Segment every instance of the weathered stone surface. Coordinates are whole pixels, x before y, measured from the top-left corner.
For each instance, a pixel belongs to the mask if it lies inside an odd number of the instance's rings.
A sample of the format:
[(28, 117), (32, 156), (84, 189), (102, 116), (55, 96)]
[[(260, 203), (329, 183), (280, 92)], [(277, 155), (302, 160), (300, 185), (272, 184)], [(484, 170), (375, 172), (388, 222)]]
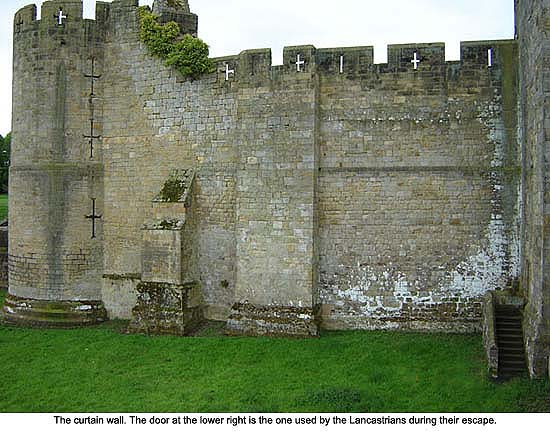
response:
[(190, 11), (189, 5), (187, 0), (180, 0), (180, 7), (176, 7), (170, 6), (176, 4), (172, 1), (168, 0), (154, 0), (152, 11), (159, 17), (160, 22), (165, 23), (172, 21), (178, 23), (182, 32), (196, 36), (198, 27), (198, 17)]
[(5, 299), (2, 313), (2, 317), (5, 322), (18, 325), (37, 327), (69, 328), (74, 327), (97, 324), (107, 320), (107, 313), (101, 301), (49, 301), (18, 297), (8, 294)]
[[(547, 1), (529, 0), (518, 5), (518, 40), (462, 42), (460, 61), (446, 62), (443, 43), (389, 45), (387, 64), (374, 64), (372, 47), (316, 49), (313, 45), (285, 47), (282, 66), (271, 66), (271, 50), (251, 50), (215, 60), (216, 70), (196, 80), (185, 79), (148, 53), (138, 37), (137, 0), (98, 3), (95, 21), (82, 19), (82, 2), (75, 0), (44, 2), (40, 22), (32, 5), (18, 11), (14, 27), (14, 121), (10, 195), (10, 294), (21, 297), (54, 301), (102, 300), (111, 317), (129, 317), (137, 301), (137, 327), (185, 334), (189, 306), (175, 312), (176, 300), (185, 298), (182, 288), (191, 282), (199, 292), (206, 318), (227, 319), (230, 333), (316, 335), (316, 314), (323, 328), (378, 328), (457, 331), (478, 331), (481, 327), (483, 297), (488, 290), (503, 290), (520, 280), (527, 302), (527, 342), (532, 375), (544, 374), (548, 363), (548, 295), (545, 260), (548, 243), (546, 129)], [(185, 0), (179, 11), (158, 0), (154, 7), (163, 21), (176, 18), (185, 33), (196, 33), (196, 19)], [(194, 175), (178, 199), (157, 199), (179, 169)], [(61, 26), (52, 17), (62, 8), (67, 17)], [(161, 323), (164, 313), (173, 324)]]
[(524, 327), (526, 346), (531, 376), (548, 376), (548, 366), (550, 355), (550, 220), (550, 184), (549, 180), (550, 164), (549, 154), (550, 150), (548, 127), (550, 123), (549, 96), (550, 72), (550, 35), (547, 30), (548, 15), (550, 10), (550, 5), (547, 0), (524, 0), (520, 2), (516, 1), (516, 24), (520, 49), (520, 126), (520, 142), (523, 149), (523, 184), (524, 190), (522, 240), (522, 273), (521, 284), (522, 292), (527, 301), (524, 313)]
[[(84, 75), (91, 74), (93, 57), (94, 75), (102, 73), (103, 61), (104, 22), (82, 19), (82, 1), (49, 1), (42, 4), (42, 20), (36, 21), (36, 6), (28, 6), (16, 13), (15, 22), (13, 95), (19, 100), (13, 110), (13, 131), (16, 136), (11, 154), (10, 179), (10, 205), (14, 211), (9, 232), (9, 292), (15, 298), (51, 301), (53, 311), (59, 303), (71, 305), (76, 301), (101, 302), (103, 263), (102, 224), (98, 222), (103, 208), (103, 167), (98, 139), (94, 139), (93, 158), (88, 138), (83, 135), (101, 135), (101, 104), (97, 98), (92, 97), (92, 79)], [(14, 320), (34, 319), (32, 315), (14, 308)], [(60, 23), (56, 17), (61, 9), (66, 17)], [(97, 17), (101, 18), (105, 7), (99, 4)], [(50, 308), (41, 304), (39, 310), (45, 315)], [(58, 319), (57, 312), (52, 312), (51, 319)], [(100, 86), (96, 83), (95, 91), (99, 96)], [(87, 218), (95, 209), (94, 218)], [(66, 320), (60, 316), (60, 325)], [(91, 128), (91, 117), (95, 122)]]
[(202, 298), (199, 284), (174, 285), (176, 284), (152, 282), (140, 282), (137, 286), (137, 303), (132, 311), (133, 318), (129, 327), (129, 332), (162, 335), (175, 335), (184, 336), (198, 326), (203, 319)]
[(7, 219), (0, 223), (0, 289), (8, 289), (8, 223)]
[(248, 335), (304, 337), (318, 336), (318, 325), (313, 309), (301, 307), (257, 306), (246, 303), (237, 303), (232, 306), (231, 312), (226, 325), (226, 333), (230, 335)]
[(493, 292), (489, 292), (485, 294), (483, 306), (483, 318), (482, 329), (483, 341), (486, 357), (488, 375), (492, 378), (498, 378), (498, 365), (499, 356), (497, 343), (496, 330), (495, 305), (496, 303)]

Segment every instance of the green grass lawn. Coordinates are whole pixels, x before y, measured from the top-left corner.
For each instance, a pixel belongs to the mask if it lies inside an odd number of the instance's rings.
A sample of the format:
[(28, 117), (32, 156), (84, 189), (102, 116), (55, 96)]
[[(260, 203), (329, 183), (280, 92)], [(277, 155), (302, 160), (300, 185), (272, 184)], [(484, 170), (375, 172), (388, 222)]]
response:
[(8, 195), (6, 194), (0, 194), (0, 221), (6, 218), (8, 214)]
[(319, 338), (306, 340), (209, 336), (187, 338), (142, 336), (121, 334), (122, 322), (112, 322), (97, 327), (71, 330), (34, 330), (0, 326), (0, 410), (5, 412), (347, 412), (485, 412), (550, 411), (550, 384), (519, 379), (497, 385), (486, 378), (480, 336), (371, 332), (327, 332)]

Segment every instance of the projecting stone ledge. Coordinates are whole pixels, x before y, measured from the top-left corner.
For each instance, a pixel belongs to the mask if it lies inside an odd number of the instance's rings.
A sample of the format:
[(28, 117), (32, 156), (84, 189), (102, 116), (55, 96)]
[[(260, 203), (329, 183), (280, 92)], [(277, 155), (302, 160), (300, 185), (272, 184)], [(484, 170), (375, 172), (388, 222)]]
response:
[(226, 334), (234, 336), (270, 336), (303, 337), (313, 337), (318, 336), (318, 325), (313, 308), (273, 306), (257, 306), (247, 303), (235, 303), (232, 308), (230, 316), (226, 324)]
[(107, 313), (101, 301), (52, 301), (23, 298), (8, 294), (5, 299), (1, 317), (4, 322), (21, 326), (52, 328), (70, 328), (98, 324), (107, 320)]

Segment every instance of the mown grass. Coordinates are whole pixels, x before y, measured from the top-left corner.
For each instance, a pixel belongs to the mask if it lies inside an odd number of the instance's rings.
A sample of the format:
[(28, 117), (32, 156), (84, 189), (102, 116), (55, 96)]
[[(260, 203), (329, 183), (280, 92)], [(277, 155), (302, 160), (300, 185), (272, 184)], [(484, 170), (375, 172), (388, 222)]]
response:
[(500, 385), (486, 379), (480, 336), (371, 332), (328, 332), (320, 338), (305, 340), (257, 338), (232, 338), (216, 336), (185, 338), (120, 334), (121, 322), (112, 322), (97, 327), (71, 330), (37, 330), (0, 326), (0, 410), (4, 412), (485, 412), (550, 411), (550, 387), (548, 383), (517, 379)]
[(8, 195), (6, 194), (0, 194), (0, 221), (6, 218), (8, 214)]

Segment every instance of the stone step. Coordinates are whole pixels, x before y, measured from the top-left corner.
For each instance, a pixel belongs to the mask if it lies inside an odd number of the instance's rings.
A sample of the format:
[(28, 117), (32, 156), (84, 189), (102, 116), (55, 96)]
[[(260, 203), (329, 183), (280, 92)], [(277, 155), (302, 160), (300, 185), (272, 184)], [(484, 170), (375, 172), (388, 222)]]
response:
[(522, 319), (522, 315), (519, 313), (501, 312), (497, 312), (495, 313), (495, 317), (498, 321), (498, 319), (505, 319), (520, 320)]
[(499, 364), (498, 377), (506, 379), (525, 374), (527, 371), (523, 338), (522, 323), (522, 315), (519, 307), (508, 305), (499, 305), (495, 307), (496, 333), (497, 345), (499, 349), (498, 358)]
[(498, 333), (519, 335), (523, 335), (522, 329), (516, 327), (516, 328), (509, 326), (503, 326), (501, 327), (497, 326), (497, 329)]
[(523, 341), (523, 334), (521, 331), (515, 332), (508, 331), (508, 330), (500, 332), (497, 330), (498, 339), (500, 340), (504, 338), (507, 339), (516, 339), (522, 341)]
[(522, 324), (522, 321), (518, 319), (519, 320), (514, 320), (509, 319), (505, 320), (497, 320), (496, 323), (497, 326), (516, 326)]
[(496, 323), (496, 327), (508, 327), (506, 326), (515, 327), (519, 327), (522, 325), (522, 321), (520, 320), (500, 320), (502, 321), (497, 320)]
[(520, 321), (523, 319), (522, 318), (521, 314), (511, 314), (505, 313), (507, 314), (500, 313), (502, 314), (497, 313), (496, 312), (495, 317), (498, 323), (498, 321), (508, 321), (506, 320), (515, 321)]
[(512, 354), (517, 353), (524, 353), (524, 346), (522, 345), (500, 345), (499, 348), (499, 352)]
[(520, 365), (510, 365), (502, 366), (499, 370), (504, 374), (512, 372), (519, 373), (526, 373), (527, 371), (524, 363)]
[(106, 311), (101, 303), (97, 301), (58, 301), (36, 300), (19, 298), (8, 294), (5, 299), (2, 314), (4, 321), (9, 324), (37, 327), (67, 328), (100, 323), (107, 319)]
[(499, 351), (499, 352), (511, 354), (522, 353), (524, 353), (524, 348), (523, 343), (519, 344), (502, 344), (498, 345)]
[(524, 359), (523, 358), (519, 358), (507, 359), (509, 358), (501, 359), (499, 357), (499, 362), (500, 362), (504, 365), (501, 367), (513, 367), (524, 368), (526, 367), (526, 363)]
[(502, 334), (497, 336), (497, 343), (499, 344), (502, 342), (509, 343), (513, 343), (515, 342), (519, 344), (523, 345), (523, 338), (519, 335)]
[(499, 352), (499, 358), (514, 360), (524, 360), (525, 358), (524, 352), (518, 351), (513, 352), (503, 351), (504, 352)]
[(501, 316), (497, 316), (496, 319), (497, 324), (502, 323), (508, 323), (506, 322), (515, 323), (520, 322), (522, 321), (521, 317)]
[(499, 373), (499, 378), (505, 380), (523, 376), (527, 374), (527, 371), (523, 369), (502, 369)]

